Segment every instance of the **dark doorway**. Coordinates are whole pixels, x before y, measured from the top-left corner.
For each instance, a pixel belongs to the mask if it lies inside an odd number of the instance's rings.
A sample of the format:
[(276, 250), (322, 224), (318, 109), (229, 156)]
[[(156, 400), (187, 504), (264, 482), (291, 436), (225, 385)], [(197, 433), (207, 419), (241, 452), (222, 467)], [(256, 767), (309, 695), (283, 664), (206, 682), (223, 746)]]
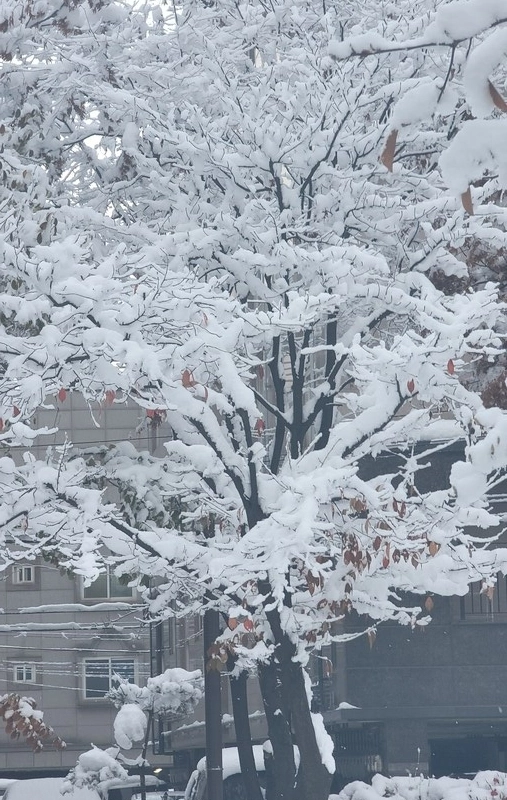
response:
[(430, 740), (430, 775), (437, 777), (448, 775), (468, 777), (481, 770), (490, 769), (498, 769), (498, 743), (495, 737), (479, 736), (469, 736), (458, 738), (434, 739)]

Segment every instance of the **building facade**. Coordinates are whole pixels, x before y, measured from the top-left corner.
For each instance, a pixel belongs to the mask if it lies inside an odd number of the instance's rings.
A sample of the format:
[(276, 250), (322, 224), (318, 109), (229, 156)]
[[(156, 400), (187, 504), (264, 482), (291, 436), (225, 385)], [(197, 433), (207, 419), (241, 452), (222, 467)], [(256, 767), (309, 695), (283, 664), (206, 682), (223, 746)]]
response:
[[(0, 572), (0, 695), (12, 692), (34, 698), (44, 715), (44, 719), (67, 744), (66, 750), (58, 751), (48, 743), (42, 752), (34, 754), (22, 739), (13, 740), (0, 728), (0, 776), (11, 777), (66, 774), (75, 764), (78, 756), (93, 744), (105, 748), (114, 744), (113, 723), (116, 711), (105, 695), (118, 675), (143, 684), (150, 675), (150, 633), (136, 592), (109, 572), (86, 588), (82, 579), (62, 573), (55, 564), (38, 558), (4, 566)], [(70, 393), (50, 407), (41, 408), (33, 422), (33, 426), (59, 430), (39, 438), (31, 451), (42, 459), (47, 447), (58, 447), (68, 440), (80, 448), (129, 440), (140, 449), (156, 450), (159, 432), (139, 409), (122, 403), (87, 403), (78, 395)], [(24, 451), (6, 448), (3, 454), (22, 460)], [(151, 755), (153, 766), (166, 764), (167, 758)]]

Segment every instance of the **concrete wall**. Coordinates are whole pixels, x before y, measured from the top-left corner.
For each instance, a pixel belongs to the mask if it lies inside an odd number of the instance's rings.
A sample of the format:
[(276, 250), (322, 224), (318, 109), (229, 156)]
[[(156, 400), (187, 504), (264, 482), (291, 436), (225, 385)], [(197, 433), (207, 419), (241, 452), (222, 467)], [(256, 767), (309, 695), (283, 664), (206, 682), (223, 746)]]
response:
[[(462, 617), (462, 605), (459, 599), (434, 598), (433, 620), (427, 628), (413, 630), (393, 625), (380, 626), (374, 646), (370, 649), (366, 640), (361, 637), (347, 644), (347, 701), (359, 709), (341, 713), (340, 722), (347, 724), (371, 721), (383, 722), (385, 732), (386, 770), (392, 773), (413, 772), (416, 764), (419, 771), (432, 770), (432, 746), (434, 764), (442, 762), (435, 749), (445, 749), (449, 740), (491, 737), (496, 741), (507, 735), (507, 695), (505, 665), (507, 661), (507, 616), (504, 612)], [(489, 754), (488, 768), (501, 768), (497, 747), (496, 756)], [(472, 772), (475, 767), (471, 756), (469, 768)]]
[[(93, 744), (107, 747), (113, 742), (112, 723), (116, 712), (108, 700), (86, 700), (83, 695), (83, 661), (88, 658), (124, 657), (136, 659), (136, 678), (143, 684), (150, 673), (149, 635), (147, 629), (141, 627), (142, 611), (135, 608), (135, 598), (131, 601), (132, 611), (57, 611), (46, 609), (38, 613), (29, 613), (19, 609), (52, 604), (81, 604), (89, 606), (102, 600), (83, 599), (82, 581), (61, 574), (57, 566), (40, 561), (26, 563), (35, 569), (34, 584), (15, 584), (10, 567), (0, 575), (0, 671), (0, 693), (15, 692), (32, 696), (44, 712), (45, 720), (68, 744), (66, 751), (58, 752), (49, 746), (35, 756), (23, 743), (10, 740), (0, 727), (0, 775), (9, 775), (18, 771), (67, 770), (75, 764), (77, 756)], [(64, 401), (54, 400), (53, 408), (41, 408), (33, 420), (34, 427), (59, 427), (59, 433), (40, 436), (32, 450), (37, 458), (43, 458), (48, 446), (59, 445), (67, 438), (79, 446), (130, 440), (137, 448), (160, 452), (162, 428), (152, 430), (143, 411), (132, 405), (100, 402), (87, 405), (79, 395), (69, 393)], [(35, 664), (35, 681), (22, 683), (13, 680), (15, 664)], [(9, 454), (21, 460), (23, 450), (10, 450)], [(152, 763), (165, 763), (165, 758), (151, 757)], [(69, 623), (76, 623), (76, 630), (69, 630)], [(17, 626), (21, 629), (8, 631), (7, 626)], [(78, 625), (89, 629), (78, 630)]]

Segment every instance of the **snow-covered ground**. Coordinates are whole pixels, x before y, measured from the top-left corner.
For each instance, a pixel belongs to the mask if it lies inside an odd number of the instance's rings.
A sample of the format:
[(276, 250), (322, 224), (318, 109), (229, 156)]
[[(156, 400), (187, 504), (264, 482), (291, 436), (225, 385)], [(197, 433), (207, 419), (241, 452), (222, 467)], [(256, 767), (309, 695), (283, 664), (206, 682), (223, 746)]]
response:
[(381, 798), (390, 798), (390, 800), (504, 800), (507, 796), (507, 773), (492, 771), (478, 772), (474, 779), (443, 777), (438, 778), (410, 777), (399, 777), (387, 778), (381, 775), (375, 775), (372, 779), (371, 785), (360, 781), (353, 782), (344, 787), (340, 794), (330, 796), (330, 800), (337, 798), (341, 800), (381, 800)]

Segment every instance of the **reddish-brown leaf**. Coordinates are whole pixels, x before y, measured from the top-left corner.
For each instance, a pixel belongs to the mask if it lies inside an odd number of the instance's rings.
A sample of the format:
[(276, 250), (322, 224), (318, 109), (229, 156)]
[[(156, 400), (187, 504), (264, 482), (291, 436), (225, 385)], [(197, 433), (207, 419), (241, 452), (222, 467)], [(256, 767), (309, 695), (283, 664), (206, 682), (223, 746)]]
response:
[(424, 605), (425, 609), (430, 613), (434, 607), (434, 602), (431, 596), (428, 595), (425, 600)]
[(58, 400), (63, 403), (65, 401), (67, 397), (67, 393), (66, 389), (62, 387), (58, 392)]
[(461, 199), (463, 207), (468, 214), (473, 215), (474, 213), (473, 205), (470, 186), (469, 186), (467, 190), (461, 195)]
[(383, 151), (381, 157), (381, 161), (387, 169), (391, 172), (393, 171), (393, 164), (398, 132), (395, 128), (391, 132), (388, 137)]
[(439, 552), (440, 548), (440, 544), (436, 543), (437, 542), (429, 541), (428, 546), (429, 552), (431, 556), (434, 556)]
[(184, 388), (190, 388), (196, 385), (196, 383), (191, 372), (186, 368), (182, 374), (182, 384)]
[(489, 93), (494, 104), (498, 109), (504, 112), (507, 112), (507, 103), (491, 81), (488, 81), (488, 87)]
[(109, 406), (112, 405), (116, 397), (116, 393), (114, 390), (110, 389), (105, 391), (105, 404)]
[(368, 641), (370, 649), (372, 649), (375, 643), (376, 637), (376, 631), (374, 630), (369, 630), (367, 634)]
[(265, 423), (263, 419), (259, 417), (256, 422), (254, 426), (255, 431), (259, 436), (265, 429)]
[(449, 359), (447, 363), (447, 370), (450, 375), (453, 375), (455, 372), (455, 367), (454, 363), (452, 359)]
[(485, 586), (481, 591), (481, 593), (485, 594), (489, 601), (492, 602), (494, 595), (495, 587), (491, 586)]
[(415, 388), (415, 383), (413, 379), (412, 378), (407, 381), (407, 388), (410, 393), (413, 393)]

